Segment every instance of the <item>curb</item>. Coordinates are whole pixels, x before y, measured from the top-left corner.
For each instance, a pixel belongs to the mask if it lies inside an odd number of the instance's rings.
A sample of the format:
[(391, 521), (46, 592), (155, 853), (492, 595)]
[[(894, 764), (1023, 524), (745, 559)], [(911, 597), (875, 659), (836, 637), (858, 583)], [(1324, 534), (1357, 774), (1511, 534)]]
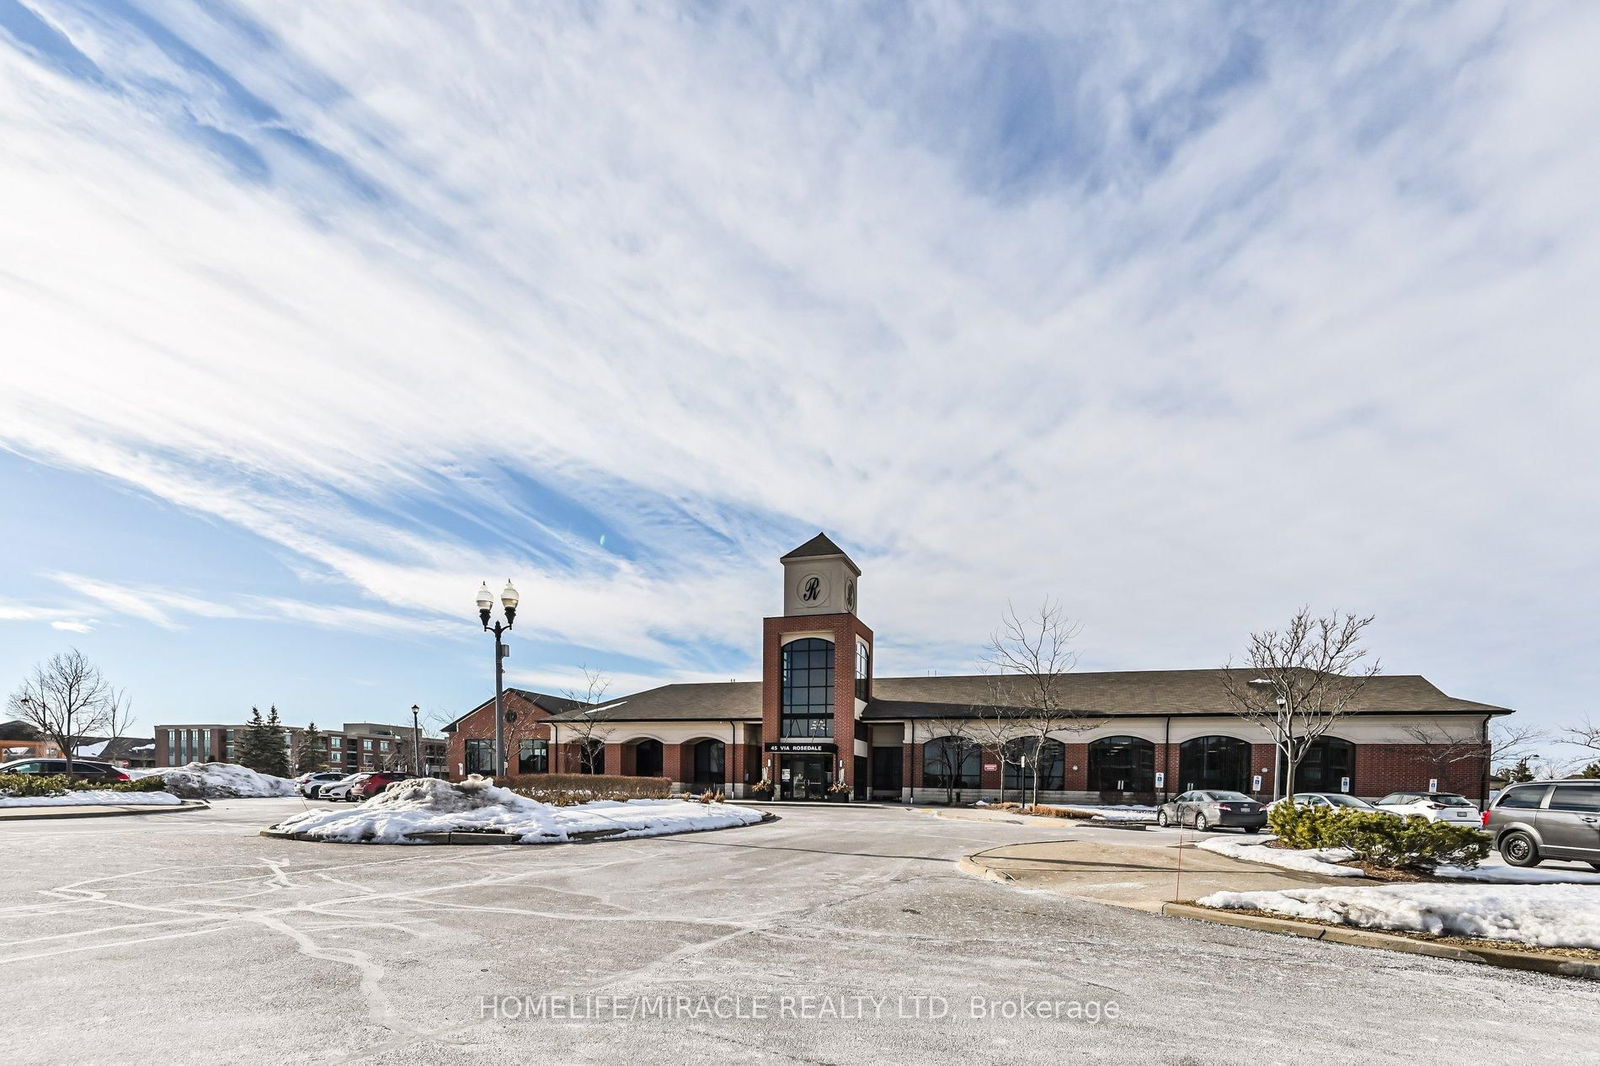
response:
[[(403, 843), (385, 844), (381, 846), (450, 845), (518, 845), (522, 843), (520, 836), (495, 831), (487, 832), (470, 832), (436, 832), (416, 834)], [(378, 842), (369, 840), (351, 841), (326, 839), (301, 832), (279, 830), (276, 826), (260, 830), (258, 835), (265, 837), (321, 844), (372, 845)], [(527, 846), (592, 843), (614, 837), (628, 830), (618, 828), (590, 830), (571, 833), (566, 841), (545, 841)], [(750, 828), (778, 821), (777, 815), (764, 811), (761, 820), (752, 824), (687, 830), (657, 836), (679, 836), (698, 833)]]
[(1378, 931), (1327, 926), (1292, 919), (1240, 914), (1191, 904), (1170, 902), (1162, 905), (1161, 912), (1165, 916), (1203, 921), (1263, 932), (1284, 934), (1356, 946), (1463, 961), (1560, 976), (1600, 980), (1600, 964), (1538, 952), (1484, 947), (1480, 948), (1420, 940)]
[[(172, 805), (150, 805), (134, 808), (96, 809), (87, 805), (82, 809), (76, 809), (70, 806), (58, 806), (50, 813), (0, 814), (0, 826), (10, 821), (78, 819), (172, 813), (210, 809), (210, 804), (201, 801)], [(8, 810), (25, 810), (28, 808), (8, 808)]]
[(961, 872), (987, 880), (1006, 885), (1015, 884), (1015, 879), (1004, 872), (987, 867), (975, 861), (973, 856), (961, 856), (956, 863)]
[(871, 810), (889, 809), (900, 805), (862, 802), (836, 802), (761, 800), (744, 798), (725, 800), (728, 805), (781, 809), (788, 808), (860, 809)]

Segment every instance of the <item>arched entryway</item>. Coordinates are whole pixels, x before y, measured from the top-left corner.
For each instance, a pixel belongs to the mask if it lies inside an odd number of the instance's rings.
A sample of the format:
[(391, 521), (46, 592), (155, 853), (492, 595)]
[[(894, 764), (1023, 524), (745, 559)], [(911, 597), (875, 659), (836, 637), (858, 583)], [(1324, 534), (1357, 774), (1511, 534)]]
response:
[(929, 740), (924, 746), (923, 780), (925, 787), (950, 791), (979, 790), (981, 777), (981, 750), (979, 745), (964, 737), (947, 736)]
[(634, 768), (633, 772), (636, 776), (657, 777), (663, 775), (664, 763), (664, 751), (662, 742), (652, 738), (644, 738), (632, 744)]
[(1154, 793), (1156, 750), (1154, 742), (1127, 735), (1099, 738), (1088, 745), (1087, 766), (1087, 787), (1091, 792), (1112, 792)]
[(726, 746), (723, 741), (715, 739), (706, 739), (694, 743), (692, 747), (692, 781), (696, 786), (721, 787), (726, 783), (726, 771), (725, 762)]
[(604, 741), (597, 738), (591, 738), (580, 743), (577, 747), (578, 772), (584, 774), (606, 774), (606, 746)]
[[(1293, 792), (1355, 792), (1356, 753), (1354, 744), (1339, 737), (1324, 736), (1312, 741), (1294, 773)], [(1279, 753), (1279, 783), (1288, 788), (1288, 761)]]
[(1195, 738), (1184, 742), (1180, 745), (1179, 783), (1182, 790), (1210, 789), (1248, 792), (1251, 781), (1251, 765), (1252, 747), (1250, 743), (1230, 736), (1213, 735)]

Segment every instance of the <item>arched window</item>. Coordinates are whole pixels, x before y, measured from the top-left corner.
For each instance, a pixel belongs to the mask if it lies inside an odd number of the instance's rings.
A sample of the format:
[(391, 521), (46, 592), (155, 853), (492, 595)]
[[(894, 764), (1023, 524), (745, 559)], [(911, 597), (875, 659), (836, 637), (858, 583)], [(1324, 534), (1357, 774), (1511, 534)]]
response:
[[(1322, 736), (1311, 742), (1295, 772), (1293, 787), (1295, 792), (1341, 792), (1342, 779), (1349, 778), (1351, 782), (1349, 792), (1355, 793), (1355, 745), (1338, 737)], [(1288, 762), (1279, 754), (1279, 784), (1288, 787)]]
[(818, 638), (806, 638), (784, 645), (782, 649), (780, 736), (788, 738), (833, 736), (835, 664), (833, 642)]
[(697, 785), (710, 786), (721, 786), (725, 781), (725, 745), (721, 740), (707, 739), (696, 743), (693, 748), (693, 783)]
[(635, 775), (640, 776), (661, 776), (663, 772), (663, 744), (657, 739), (642, 739), (635, 746)]
[[(1065, 786), (1065, 748), (1059, 741), (1047, 738), (1041, 746), (1040, 737), (1017, 737), (1005, 743), (1004, 750), (1004, 789), (1033, 789), (1036, 761), (1038, 766), (1038, 786), (1040, 790), (1062, 790)], [(1026, 764), (1021, 763), (1026, 757)]]
[(1179, 782), (1183, 790), (1208, 789), (1247, 792), (1250, 784), (1252, 747), (1248, 742), (1227, 736), (1214, 735), (1191, 739), (1180, 744), (1180, 763)]
[(1121, 735), (1101, 738), (1087, 745), (1088, 790), (1096, 791), (1154, 792), (1154, 782), (1156, 751), (1154, 743), (1132, 736)]
[(979, 745), (964, 737), (941, 737), (928, 741), (924, 746), (924, 784), (931, 788), (978, 789), (980, 785), (981, 753)]

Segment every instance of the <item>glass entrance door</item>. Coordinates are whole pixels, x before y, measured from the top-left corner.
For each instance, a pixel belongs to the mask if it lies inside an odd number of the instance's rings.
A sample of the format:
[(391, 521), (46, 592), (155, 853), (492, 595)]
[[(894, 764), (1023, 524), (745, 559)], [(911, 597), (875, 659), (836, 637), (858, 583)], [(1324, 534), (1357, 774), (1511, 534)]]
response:
[(780, 796), (784, 799), (797, 800), (825, 800), (827, 787), (832, 783), (832, 757), (827, 755), (793, 755), (784, 757), (782, 763)]

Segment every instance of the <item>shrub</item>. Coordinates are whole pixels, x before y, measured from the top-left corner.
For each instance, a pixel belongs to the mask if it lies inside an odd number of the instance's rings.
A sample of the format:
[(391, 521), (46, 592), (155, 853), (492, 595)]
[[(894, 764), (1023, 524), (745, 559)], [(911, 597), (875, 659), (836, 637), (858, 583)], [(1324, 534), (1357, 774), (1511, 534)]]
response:
[(1268, 826), (1281, 843), (1290, 848), (1304, 850), (1335, 846), (1332, 840), (1339, 815), (1345, 810), (1328, 807), (1280, 802), (1269, 809)]
[(532, 774), (509, 776), (499, 783), (517, 792), (527, 795), (539, 793), (584, 795), (586, 799), (607, 798), (669, 798), (671, 782), (663, 777), (646, 777), (598, 774)]
[[(166, 783), (163, 777), (159, 775), (152, 775), (146, 777), (123, 782), (116, 782), (104, 787), (108, 787), (110, 791), (143, 793), (150, 792), (157, 792), (166, 790)], [(87, 787), (95, 787), (86, 783), (79, 783)]]
[(1057, 807), (1045, 806), (1026, 805), (1015, 808), (1021, 813), (1032, 816), (1062, 818), (1074, 818), (1082, 816), (1083, 812), (1079, 812)]
[(1373, 867), (1431, 873), (1439, 864), (1475, 868), (1490, 850), (1490, 839), (1475, 826), (1429, 821), (1417, 815), (1402, 818), (1376, 811), (1344, 811), (1337, 816), (1337, 846), (1348, 848), (1357, 862)]
[(72, 781), (64, 775), (48, 775), (5, 773), (0, 775), (0, 794), (15, 797), (36, 797), (62, 795), (72, 787)]
[(1402, 818), (1379, 811), (1305, 806), (1280, 803), (1269, 812), (1269, 826), (1283, 844), (1298, 850), (1336, 848), (1348, 850), (1355, 862), (1375, 868), (1430, 873), (1441, 864), (1474, 868), (1490, 851), (1490, 840), (1474, 826), (1429, 821), (1417, 815)]

